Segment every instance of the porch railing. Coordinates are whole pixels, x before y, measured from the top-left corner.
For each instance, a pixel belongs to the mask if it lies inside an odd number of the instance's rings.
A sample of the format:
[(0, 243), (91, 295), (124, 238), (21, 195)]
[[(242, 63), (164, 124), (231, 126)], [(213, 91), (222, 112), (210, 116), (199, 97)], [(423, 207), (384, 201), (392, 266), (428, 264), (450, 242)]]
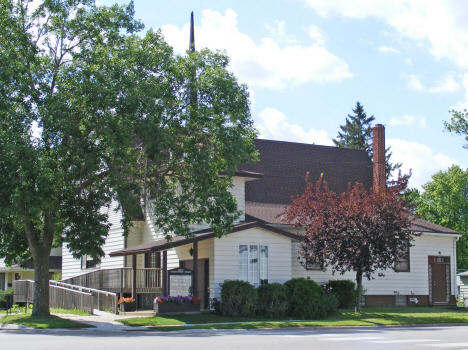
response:
[[(101, 269), (71, 278), (63, 280), (63, 283), (112, 292), (117, 293), (131, 293), (132, 289), (133, 272), (132, 268), (117, 268), (115, 269)], [(162, 268), (136, 268), (136, 289), (137, 293), (162, 293)]]
[[(92, 314), (94, 309), (118, 314), (118, 295), (115, 293), (78, 286), (56, 281), (49, 281), (49, 304), (51, 308), (79, 309)], [(19, 280), (13, 282), (13, 303), (21, 302), (28, 303), (34, 303), (34, 292), (35, 286), (34, 281), (28, 280)]]

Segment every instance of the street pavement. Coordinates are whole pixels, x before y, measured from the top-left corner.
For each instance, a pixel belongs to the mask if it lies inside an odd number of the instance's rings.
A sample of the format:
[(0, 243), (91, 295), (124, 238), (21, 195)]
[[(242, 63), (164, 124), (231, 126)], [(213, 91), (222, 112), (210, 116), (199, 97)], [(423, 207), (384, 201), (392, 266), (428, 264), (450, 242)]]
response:
[(321, 328), (254, 330), (194, 330), (169, 332), (141, 331), (125, 331), (115, 332), (111, 331), (69, 330), (0, 330), (0, 349), (44, 349), (51, 350), (58, 349), (73, 350), (110, 349), (114, 350), (147, 349), (250, 349), (266, 349), (270, 350), (283, 349), (293, 350), (310, 349), (324, 349), (328, 350), (343, 349), (349, 350), (362, 349), (404, 350), (409, 349), (468, 349), (468, 326), (389, 327)]

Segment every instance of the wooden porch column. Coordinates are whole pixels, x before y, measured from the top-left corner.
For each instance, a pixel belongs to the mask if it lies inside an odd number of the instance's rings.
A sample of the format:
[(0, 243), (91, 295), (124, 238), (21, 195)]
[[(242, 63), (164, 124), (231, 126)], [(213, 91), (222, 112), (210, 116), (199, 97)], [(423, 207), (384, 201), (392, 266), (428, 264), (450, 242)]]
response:
[(132, 298), (136, 300), (136, 272), (137, 258), (136, 254), (133, 254), (132, 257)]
[(192, 291), (192, 295), (198, 297), (198, 243), (196, 240), (193, 244), (193, 280)]
[(166, 296), (168, 295), (167, 290), (167, 250), (166, 250), (164, 251), (163, 252), (163, 258), (162, 283), (162, 296)]

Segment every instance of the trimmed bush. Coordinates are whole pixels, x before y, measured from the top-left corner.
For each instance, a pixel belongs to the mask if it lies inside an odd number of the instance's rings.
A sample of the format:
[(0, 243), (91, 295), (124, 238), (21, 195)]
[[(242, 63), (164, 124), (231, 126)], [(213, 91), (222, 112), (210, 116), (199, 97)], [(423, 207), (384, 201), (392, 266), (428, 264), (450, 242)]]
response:
[(7, 305), (7, 301), (6, 298), (7, 298), (6, 294), (10, 294), (14, 291), (13, 290), (12, 288), (8, 288), (8, 289), (4, 291), (0, 291), (0, 309), (5, 309)]
[(289, 315), (297, 319), (323, 319), (326, 315), (324, 304), (324, 291), (316, 282), (302, 278), (297, 278), (287, 281), (284, 285), (287, 290), (289, 305), (288, 312), (289, 310)]
[(339, 303), (339, 302), (338, 298), (331, 294), (327, 293), (325, 293), (324, 298), (324, 305), (326, 313), (329, 316), (333, 314), (337, 311)]
[(287, 311), (288, 300), (286, 292), (286, 289), (283, 284), (275, 283), (268, 284), (262, 285), (257, 288), (258, 300), (258, 308), (263, 315), (270, 317), (278, 317), (285, 316)]
[(325, 286), (324, 284), (324, 289), (329, 293), (333, 295), (338, 298), (339, 302), (338, 307), (340, 309), (346, 309), (351, 307), (355, 303), (356, 295), (356, 285), (353, 281), (349, 280), (330, 280)]
[(249, 282), (237, 280), (227, 280), (220, 284), (221, 290), (221, 311), (223, 315), (232, 317), (241, 316), (245, 317), (252, 316), (258, 298), (256, 289)]

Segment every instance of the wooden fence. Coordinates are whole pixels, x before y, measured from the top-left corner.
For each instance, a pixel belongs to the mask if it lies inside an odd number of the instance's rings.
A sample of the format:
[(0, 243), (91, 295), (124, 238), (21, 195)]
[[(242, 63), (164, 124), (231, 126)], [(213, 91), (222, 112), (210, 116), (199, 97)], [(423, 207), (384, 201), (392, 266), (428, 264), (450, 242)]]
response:
[[(50, 307), (58, 307), (68, 309), (76, 308), (92, 314), (94, 309), (118, 314), (118, 295), (114, 293), (78, 286), (56, 281), (49, 281), (49, 299)], [(13, 282), (14, 294), (14, 303), (20, 302), (33, 303), (34, 299), (34, 281), (26, 280), (19, 280)]]

